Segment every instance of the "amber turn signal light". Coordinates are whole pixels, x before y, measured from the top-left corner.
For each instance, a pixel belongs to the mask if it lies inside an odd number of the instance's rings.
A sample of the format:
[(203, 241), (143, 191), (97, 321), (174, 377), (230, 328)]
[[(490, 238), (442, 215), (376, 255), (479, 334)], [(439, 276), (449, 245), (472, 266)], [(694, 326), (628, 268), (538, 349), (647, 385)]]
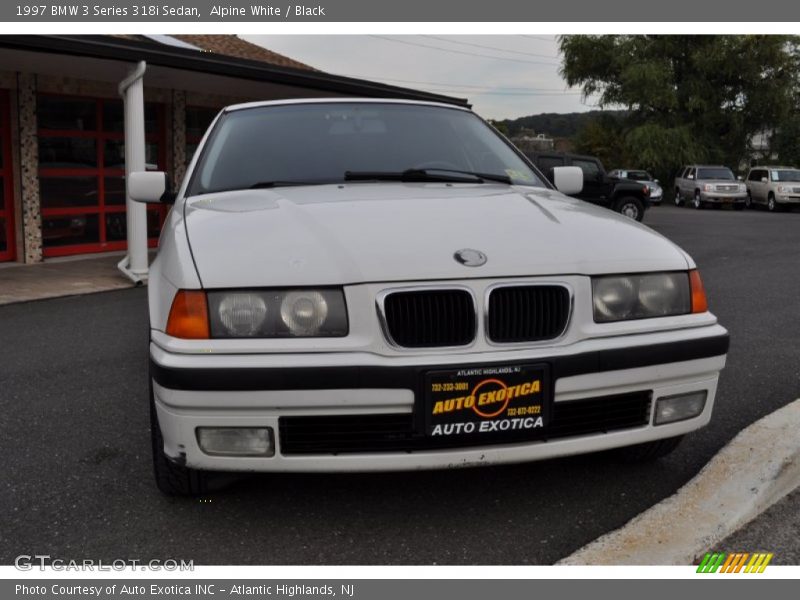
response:
[(708, 305), (706, 296), (700, 275), (698, 270), (692, 270), (689, 272), (691, 295), (692, 313), (702, 313), (708, 311)]
[(167, 324), (166, 333), (174, 337), (188, 339), (206, 339), (210, 338), (207, 301), (205, 291), (179, 290), (172, 302)]

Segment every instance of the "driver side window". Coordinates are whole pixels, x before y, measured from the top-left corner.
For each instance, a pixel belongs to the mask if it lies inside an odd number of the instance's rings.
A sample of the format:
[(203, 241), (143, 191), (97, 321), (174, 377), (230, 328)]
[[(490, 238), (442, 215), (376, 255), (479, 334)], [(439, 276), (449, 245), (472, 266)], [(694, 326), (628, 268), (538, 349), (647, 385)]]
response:
[(573, 159), (572, 164), (582, 169), (585, 180), (596, 180), (600, 174), (600, 170), (598, 166), (595, 162), (591, 161), (578, 159)]

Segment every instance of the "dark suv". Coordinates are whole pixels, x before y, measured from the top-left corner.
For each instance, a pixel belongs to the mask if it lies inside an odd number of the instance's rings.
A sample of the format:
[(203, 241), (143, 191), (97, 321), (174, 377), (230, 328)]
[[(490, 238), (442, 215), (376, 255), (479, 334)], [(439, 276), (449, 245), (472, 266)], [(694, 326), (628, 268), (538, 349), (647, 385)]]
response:
[(595, 157), (553, 152), (526, 153), (526, 155), (552, 183), (553, 168), (559, 166), (576, 166), (582, 169), (584, 176), (584, 183), (582, 191), (574, 196), (583, 200), (606, 207), (638, 221), (642, 220), (645, 211), (650, 205), (650, 190), (648, 186), (632, 180), (612, 177), (607, 174), (600, 160)]

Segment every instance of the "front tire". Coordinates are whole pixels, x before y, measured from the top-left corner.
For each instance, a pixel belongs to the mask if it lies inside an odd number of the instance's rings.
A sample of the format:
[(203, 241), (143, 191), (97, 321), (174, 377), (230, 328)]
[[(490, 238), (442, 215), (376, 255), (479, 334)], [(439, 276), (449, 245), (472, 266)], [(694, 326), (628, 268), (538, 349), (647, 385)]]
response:
[(768, 199), (767, 206), (768, 212), (780, 212), (780, 207), (776, 201), (773, 193), (770, 193)]
[(679, 207), (683, 206), (684, 203), (679, 189), (677, 188), (675, 189), (675, 193), (674, 200), (675, 206)]
[(631, 196), (627, 197), (624, 197), (617, 201), (614, 208), (615, 211), (636, 221), (641, 222), (644, 215), (644, 205), (638, 198)]
[(680, 435), (675, 437), (652, 441), (625, 447), (614, 450), (617, 459), (623, 462), (632, 463), (643, 463), (652, 462), (666, 456), (672, 452), (678, 447), (684, 436)]
[(748, 210), (749, 209), (753, 208), (753, 206), (751, 194), (748, 190), (747, 198), (746, 196), (745, 202), (745, 206)]
[(704, 208), (704, 204), (702, 200), (701, 199), (700, 192), (696, 191), (694, 195), (693, 202), (693, 207), (697, 210)]

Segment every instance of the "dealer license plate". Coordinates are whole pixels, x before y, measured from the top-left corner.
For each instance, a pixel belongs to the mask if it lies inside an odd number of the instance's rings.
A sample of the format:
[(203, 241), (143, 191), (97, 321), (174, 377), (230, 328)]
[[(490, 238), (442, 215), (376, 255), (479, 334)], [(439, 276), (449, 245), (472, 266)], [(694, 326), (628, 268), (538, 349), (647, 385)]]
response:
[(491, 435), (519, 435), (528, 432), (533, 435), (547, 427), (550, 410), (550, 386), (548, 365), (531, 365), (490, 366), (426, 372), (424, 379), (424, 403), (426, 432), (428, 436), (441, 439), (459, 439), (467, 436), (476, 437)]

